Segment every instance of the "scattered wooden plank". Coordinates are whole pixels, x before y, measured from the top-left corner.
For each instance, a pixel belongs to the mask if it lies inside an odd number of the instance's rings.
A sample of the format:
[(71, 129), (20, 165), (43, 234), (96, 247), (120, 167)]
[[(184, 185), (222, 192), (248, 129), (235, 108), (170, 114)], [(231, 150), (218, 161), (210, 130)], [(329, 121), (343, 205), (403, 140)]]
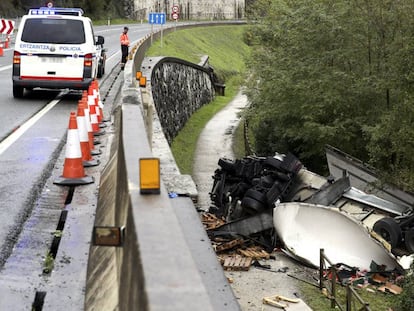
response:
[(377, 273), (376, 273), (372, 276), (372, 280), (377, 283), (385, 283), (388, 279), (385, 277)]
[(201, 215), (201, 221), (203, 224), (206, 230), (211, 230), (219, 227), (225, 224), (225, 220), (221, 218), (219, 218), (215, 215), (210, 213), (204, 213), (202, 214)]
[(402, 290), (402, 288), (396, 285), (391, 283), (392, 282), (386, 282), (385, 285), (378, 287), (377, 290), (386, 293), (384, 292), (389, 292), (395, 295), (401, 294)]
[(244, 240), (242, 239), (236, 239), (231, 241), (230, 241), (216, 246), (215, 251), (218, 252), (222, 252), (222, 251), (231, 249), (235, 247), (243, 244), (244, 242)]
[(239, 270), (245, 271), (249, 270), (250, 267), (252, 263), (252, 258), (248, 257), (243, 257), (239, 255), (229, 255), (224, 258), (223, 266), (224, 270), (226, 270), (241, 271)]
[(254, 259), (269, 259), (271, 255), (260, 247), (254, 246), (246, 249), (238, 249), (237, 252), (242, 255), (246, 257), (250, 257)]

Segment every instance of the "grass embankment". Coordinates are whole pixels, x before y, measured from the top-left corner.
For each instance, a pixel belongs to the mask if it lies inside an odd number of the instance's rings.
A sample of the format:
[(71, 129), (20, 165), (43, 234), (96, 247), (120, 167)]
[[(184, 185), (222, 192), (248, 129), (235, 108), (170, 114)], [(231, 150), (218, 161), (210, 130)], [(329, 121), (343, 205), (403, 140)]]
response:
[(195, 63), (199, 63), (203, 55), (208, 55), (210, 64), (214, 69), (217, 75), (226, 83), (225, 96), (216, 96), (215, 100), (209, 104), (199, 109), (190, 119), (174, 140), (171, 147), (173, 153), (178, 166), (182, 174), (192, 174), (193, 159), (197, 141), (200, 134), (203, 129), (212, 116), (228, 104), (238, 91), (243, 81), (245, 73), (245, 58), (249, 53), (249, 47), (243, 42), (242, 37), (245, 26), (213, 26), (215, 27), (197, 28), (179, 30), (164, 36), (161, 49), (161, 41), (156, 41), (147, 52), (147, 56), (170, 56), (180, 58)]
[[(218, 27), (198, 28), (179, 30), (163, 37), (163, 48), (157, 40), (148, 51), (146, 56), (171, 56), (184, 59), (198, 64), (202, 55), (209, 55), (210, 63), (218, 74), (225, 80), (226, 86), (225, 96), (217, 96), (213, 102), (201, 108), (193, 115), (173, 142), (172, 150), (178, 166), (183, 174), (191, 174), (195, 148), (198, 138), (206, 123), (222, 108), (232, 99), (239, 89), (243, 81), (245, 73), (245, 56), (249, 54), (249, 49), (243, 42), (242, 38), (244, 26), (216, 26)], [(313, 310), (324, 311), (332, 310), (328, 299), (320, 293), (319, 289), (303, 283), (300, 287), (304, 299)], [(365, 290), (357, 290), (366, 302), (370, 302), (371, 310), (378, 311), (382, 310), (386, 311), (392, 304), (393, 297), (379, 292), (370, 293)], [(244, 152), (242, 127), (238, 128), (235, 134), (235, 143), (233, 147), (237, 158), (242, 157)], [(345, 287), (338, 286), (338, 296), (341, 302), (345, 302)]]

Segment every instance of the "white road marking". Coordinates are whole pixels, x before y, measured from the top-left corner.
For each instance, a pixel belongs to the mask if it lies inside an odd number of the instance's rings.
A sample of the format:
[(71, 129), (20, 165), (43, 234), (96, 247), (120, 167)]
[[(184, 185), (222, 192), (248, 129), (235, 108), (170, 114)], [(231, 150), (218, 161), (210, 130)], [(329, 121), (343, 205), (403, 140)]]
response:
[(12, 68), (12, 65), (7, 65), (9, 66), (0, 67), (0, 71), (4, 71)]
[(18, 139), (32, 126), (42, 117), (58, 103), (62, 99), (55, 99), (49, 103), (41, 110), (26, 122), (19, 127), (10, 135), (0, 143), (0, 155), (5, 151)]

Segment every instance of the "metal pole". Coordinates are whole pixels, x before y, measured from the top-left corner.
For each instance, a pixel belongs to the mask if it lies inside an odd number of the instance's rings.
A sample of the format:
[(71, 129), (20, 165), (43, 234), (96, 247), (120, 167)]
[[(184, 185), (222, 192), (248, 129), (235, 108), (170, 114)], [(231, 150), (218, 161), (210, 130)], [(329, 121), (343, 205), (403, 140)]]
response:
[(320, 249), (320, 259), (319, 276), (319, 289), (322, 290), (323, 288), (323, 278), (324, 260), (324, 249)]
[(151, 24), (151, 46), (153, 42), (153, 24)]
[(331, 297), (331, 308), (335, 308), (336, 304), (336, 268), (333, 266), (331, 266)]
[(351, 289), (349, 283), (346, 288), (346, 311), (352, 311), (352, 303), (351, 305), (352, 298), (352, 294)]
[(163, 46), (163, 26), (161, 23), (161, 49)]

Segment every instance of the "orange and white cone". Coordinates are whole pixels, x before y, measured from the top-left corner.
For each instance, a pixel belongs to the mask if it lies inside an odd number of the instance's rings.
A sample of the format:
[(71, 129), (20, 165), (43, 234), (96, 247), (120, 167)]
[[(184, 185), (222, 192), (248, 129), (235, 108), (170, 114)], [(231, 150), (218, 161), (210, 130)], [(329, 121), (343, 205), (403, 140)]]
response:
[(77, 122), (80, 142), (83, 165), (85, 167), (97, 166), (101, 162), (92, 158), (87, 127), (85, 113), (85, 106), (81, 99), (78, 104), (77, 117)]
[(90, 118), (92, 127), (93, 135), (98, 136), (102, 135), (106, 132), (104, 131), (99, 129), (99, 118), (98, 120), (99, 109), (97, 109), (95, 102), (95, 96), (94, 96), (92, 87), (90, 86), (88, 90), (88, 101), (87, 101), (90, 114)]
[(94, 137), (91, 122), (89, 109), (87, 101), (88, 99), (87, 93), (88, 92), (84, 91), (80, 104), (84, 109), (85, 117), (87, 128), (89, 144), (91, 155), (97, 155), (102, 154), (100, 150), (95, 148), (95, 145), (100, 144), (100, 141), (96, 140)]
[(80, 142), (78, 129), (76, 116), (76, 112), (71, 112), (69, 121), (69, 125), (67, 134), (66, 151), (66, 156), (64, 164), (63, 174), (58, 178), (54, 182), (54, 184), (63, 185), (68, 185), (72, 186), (77, 185), (82, 185), (87, 184), (95, 182), (94, 181), (93, 177), (85, 175), (84, 168), (82, 162), (82, 158)]
[[(97, 98), (98, 94), (97, 93), (95, 80), (93, 80), (89, 86), (88, 89), (88, 98), (92, 98), (90, 99), (90, 103), (96, 106), (98, 101)], [(98, 123), (100, 123), (102, 118), (100, 114), (100, 110), (98, 108), (96, 112), (97, 115)]]
[(99, 84), (97, 80), (96, 79), (92, 82), (94, 85), (94, 89), (96, 93), (96, 104), (99, 108), (100, 112), (100, 118), (99, 123), (100, 121), (100, 127), (106, 127), (106, 124), (104, 124), (101, 122), (107, 121), (109, 121), (104, 119), (104, 105), (101, 99), (99, 88)]

